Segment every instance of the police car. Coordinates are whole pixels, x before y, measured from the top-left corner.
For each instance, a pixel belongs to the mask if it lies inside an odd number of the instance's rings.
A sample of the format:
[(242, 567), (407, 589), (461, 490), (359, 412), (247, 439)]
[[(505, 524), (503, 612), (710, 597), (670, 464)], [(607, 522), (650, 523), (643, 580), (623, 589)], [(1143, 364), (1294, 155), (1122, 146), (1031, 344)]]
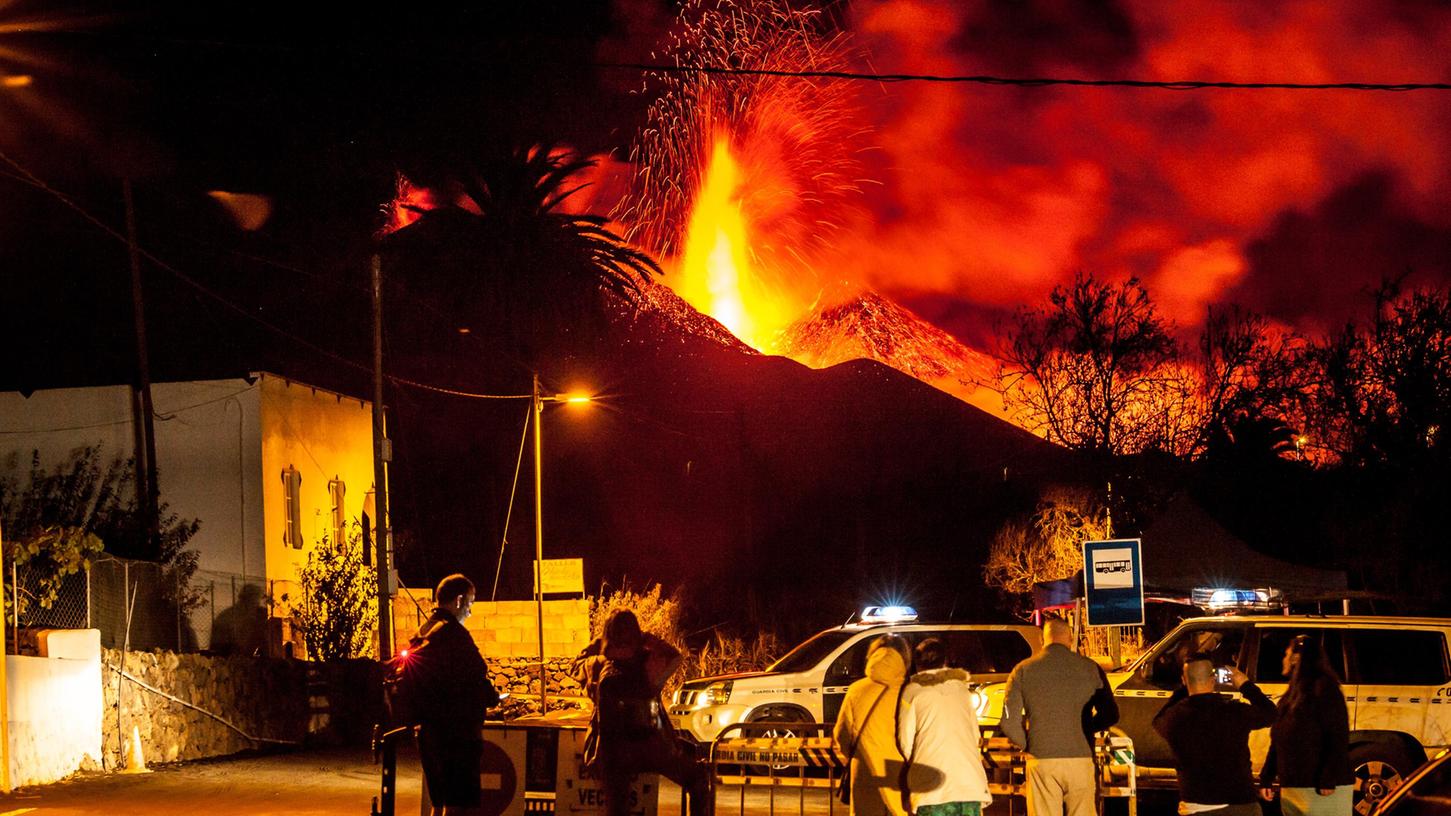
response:
[[(1016, 664), (1031, 655), (1041, 643), (1041, 633), (1033, 626), (956, 623), (921, 623), (914, 609), (900, 606), (869, 607), (845, 625), (823, 631), (797, 646), (763, 671), (704, 678), (686, 682), (675, 694), (668, 713), (673, 724), (684, 736), (703, 743), (712, 741), (725, 728), (742, 722), (831, 723), (836, 719), (849, 684), (865, 675), (866, 652), (874, 638), (889, 633), (903, 636), (913, 645), (931, 636), (942, 640), (946, 648), (948, 665), (968, 669), (975, 683), (1003, 682)], [(985, 715), (985, 697), (978, 712)]]

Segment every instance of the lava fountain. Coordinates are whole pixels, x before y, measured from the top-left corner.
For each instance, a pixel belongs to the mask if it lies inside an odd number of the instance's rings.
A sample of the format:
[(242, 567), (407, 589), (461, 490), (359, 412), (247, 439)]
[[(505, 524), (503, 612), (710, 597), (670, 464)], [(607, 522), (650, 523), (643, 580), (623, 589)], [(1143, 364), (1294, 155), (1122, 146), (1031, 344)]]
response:
[[(837, 283), (821, 272), (839, 267), (829, 259), (838, 237), (860, 213), (860, 154), (865, 148), (855, 89), (848, 83), (783, 76), (723, 76), (682, 72), (648, 74), (646, 86), (657, 94), (630, 157), (636, 168), (631, 191), (613, 215), (631, 241), (662, 258), (664, 282), (698, 310), (715, 318), (742, 341), (762, 351), (777, 352), (780, 332), (811, 309), (825, 286)], [(855, 53), (842, 34), (815, 8), (797, 8), (787, 0), (686, 0), (664, 60), (683, 67), (729, 65), (775, 71), (830, 70), (846, 68)]]
[(699, 310), (716, 318), (742, 341), (761, 351), (773, 351), (779, 332), (792, 320), (800, 308), (759, 277), (759, 260), (752, 250), (751, 233), (743, 206), (744, 176), (727, 139), (717, 139), (690, 214), (678, 268), (671, 283), (678, 293)]

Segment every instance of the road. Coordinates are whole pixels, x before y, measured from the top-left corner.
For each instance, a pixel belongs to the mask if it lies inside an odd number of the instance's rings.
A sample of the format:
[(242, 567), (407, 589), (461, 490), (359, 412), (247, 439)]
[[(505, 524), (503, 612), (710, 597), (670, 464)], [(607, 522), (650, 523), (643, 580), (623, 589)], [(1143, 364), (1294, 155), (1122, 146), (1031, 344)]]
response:
[[(115, 816), (174, 814), (281, 816), (366, 816), (379, 786), (379, 774), (368, 750), (336, 750), (255, 755), (166, 766), (139, 775), (90, 775), (51, 785), (19, 790), (0, 797), (0, 816), (66, 816), (88, 814)], [(826, 790), (809, 790), (803, 800), (797, 790), (778, 789), (773, 808), (769, 789), (751, 787), (743, 798), (740, 787), (724, 787), (718, 791), (718, 816), (778, 816), (846, 814), (846, 806), (832, 802)], [(399, 759), (397, 815), (412, 816), (420, 812), (421, 770), (414, 752), (405, 749)], [(662, 783), (657, 816), (680, 816), (680, 790), (672, 784)], [(989, 811), (990, 816), (1021, 816), (1026, 812), (1019, 800), (1011, 809), (1000, 799)], [(1169, 816), (1171, 807), (1140, 807), (1144, 816)]]

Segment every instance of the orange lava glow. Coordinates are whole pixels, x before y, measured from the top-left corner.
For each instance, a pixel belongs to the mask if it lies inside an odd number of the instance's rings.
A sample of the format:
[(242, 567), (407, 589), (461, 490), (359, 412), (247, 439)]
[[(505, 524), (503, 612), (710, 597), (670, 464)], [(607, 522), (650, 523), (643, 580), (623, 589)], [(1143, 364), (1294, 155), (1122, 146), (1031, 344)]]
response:
[(722, 322), (738, 339), (759, 350), (771, 352), (780, 331), (796, 316), (796, 309), (762, 280), (758, 260), (750, 245), (750, 229), (742, 204), (744, 177), (726, 139), (717, 139), (692, 208), (678, 270), (665, 278), (675, 291), (696, 308)]

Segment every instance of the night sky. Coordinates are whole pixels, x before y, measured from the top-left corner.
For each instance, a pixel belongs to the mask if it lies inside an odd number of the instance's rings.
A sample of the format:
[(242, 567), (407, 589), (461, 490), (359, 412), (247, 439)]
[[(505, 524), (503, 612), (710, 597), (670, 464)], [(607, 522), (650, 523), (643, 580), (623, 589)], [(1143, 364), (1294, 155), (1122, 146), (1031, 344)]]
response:
[[(1363, 311), (1365, 290), (1381, 278), (1413, 271), (1412, 282), (1440, 283), (1451, 277), (1451, 93), (1042, 89), (867, 83), (843, 114), (862, 133), (849, 145), (864, 182), (819, 266), (901, 300), (973, 345), (988, 345), (992, 320), (1082, 270), (1110, 278), (1141, 276), (1167, 315), (1192, 328), (1210, 303), (1236, 301), (1301, 331), (1322, 332)], [(135, 180), (142, 236), (199, 275), (219, 265), (267, 283), (268, 272), (228, 254), (237, 250), (330, 275), (356, 264), (393, 189), (394, 171), (495, 143), (563, 143), (605, 158), (605, 175), (627, 175), (626, 156), (651, 98), (637, 72), (597, 67), (594, 63), (651, 59), (664, 48), (677, 8), (659, 0), (479, 5), (463, 10), (415, 7), (303, 9), (283, 3), (61, 5), (17, 2), (0, 12), (0, 69), (33, 79), (1, 95), (0, 150), (103, 220), (120, 228), (120, 178)], [(1439, 3), (1293, 3), (1258, 9), (1225, 3), (953, 2), (867, 0), (828, 8), (828, 29), (845, 33), (853, 69), (892, 72), (1159, 79), (1433, 82), (1451, 77), (1451, 8)], [(109, 276), (117, 247), (32, 186), (0, 178), (9, 187), (0, 238), (7, 277)], [(271, 206), (260, 229), (245, 235), (207, 191), (264, 195)], [(618, 182), (589, 203), (606, 211)]]
[[(128, 381), (134, 369), (126, 246), (87, 218), (124, 232), (123, 178), (134, 185), (139, 243), (151, 255), (144, 272), (156, 379), (232, 375), (263, 367), (347, 390), (361, 390), (363, 365), (337, 365), (311, 343), (363, 364), (367, 359), (366, 267), (400, 171), (444, 165), (494, 145), (564, 144), (602, 160), (579, 204), (605, 215), (630, 185), (630, 152), (657, 89), (637, 72), (603, 64), (655, 60), (666, 50), (679, 7), (663, 0), (395, 5), (260, 3), (63, 4), (20, 1), (0, 9), (0, 254), (5, 358), (0, 387), (23, 388)], [(760, 166), (785, 168), (769, 191), (792, 223), (833, 222), (787, 286), (811, 291), (840, 283), (873, 289), (905, 304), (973, 347), (990, 348), (996, 323), (1018, 306), (1043, 304), (1050, 289), (1083, 270), (1109, 280), (1140, 276), (1164, 313), (1191, 332), (1209, 304), (1232, 302), (1263, 312), (1281, 327), (1318, 335), (1368, 311), (1368, 290), (1381, 279), (1411, 272), (1411, 285), (1451, 282), (1451, 92), (1185, 91), (860, 83), (833, 99), (833, 128), (810, 140), (810, 157), (824, 167), (839, 153), (860, 190), (810, 203), (790, 171), (805, 153), (758, 142), (747, 153)], [(1291, 3), (863, 0), (831, 4), (815, 23), (853, 71), (1116, 79), (1398, 83), (1451, 81), (1451, 5), (1431, 2), (1311, 2)], [(660, 473), (678, 474), (693, 453), (670, 451)], [(802, 109), (786, 107), (772, 121), (783, 133)], [(515, 425), (501, 422), (496, 437), (517, 439)]]

